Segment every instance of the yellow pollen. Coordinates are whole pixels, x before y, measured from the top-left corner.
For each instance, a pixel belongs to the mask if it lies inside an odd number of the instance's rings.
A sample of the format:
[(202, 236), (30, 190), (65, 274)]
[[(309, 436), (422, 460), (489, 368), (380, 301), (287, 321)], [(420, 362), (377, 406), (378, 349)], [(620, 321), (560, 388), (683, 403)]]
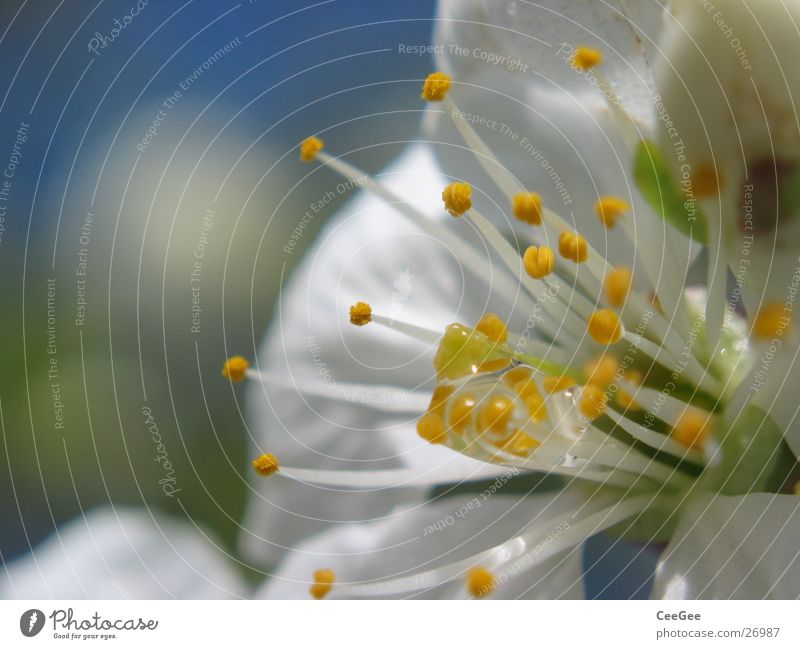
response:
[(538, 423), (544, 421), (548, 415), (546, 404), (539, 394), (530, 394), (525, 399), (525, 404), (528, 410), (530, 420), (535, 423)]
[(523, 221), (531, 225), (539, 225), (542, 221), (542, 200), (540, 195), (535, 192), (525, 192), (514, 195), (512, 206), (514, 215), (518, 220)]
[(478, 422), (481, 430), (485, 431), (489, 430), (499, 434), (506, 432), (507, 427), (510, 422), (514, 412), (514, 401), (503, 395), (495, 395), (489, 397), (488, 402), (480, 408), (478, 415)]
[(432, 412), (444, 417), (447, 402), (450, 397), (455, 391), (455, 387), (448, 385), (437, 385), (434, 389), (430, 403), (428, 408), (428, 412)]
[(502, 379), (508, 386), (512, 387), (521, 381), (528, 381), (533, 375), (532, 371), (527, 367), (519, 365), (504, 373)]
[(508, 330), (504, 322), (495, 314), (491, 313), (486, 313), (477, 324), (475, 329), (484, 334), (492, 341), (501, 344), (505, 344), (508, 339)]
[(313, 161), (320, 150), (321, 151), (324, 147), (324, 142), (319, 138), (312, 136), (303, 141), (300, 146), (300, 159), (305, 162)]
[(595, 204), (595, 211), (599, 219), (606, 228), (613, 228), (619, 218), (630, 210), (630, 204), (621, 198), (613, 196), (602, 196)]
[(753, 322), (752, 333), (755, 338), (765, 340), (769, 340), (781, 336), (791, 323), (790, 315), (786, 311), (783, 304), (779, 302), (768, 302), (760, 309)]
[(603, 58), (601, 51), (587, 46), (581, 46), (577, 47), (572, 60), (573, 64), (580, 70), (588, 70), (593, 68), (601, 63)]
[(466, 580), (466, 586), (469, 593), (474, 597), (479, 598), (488, 595), (494, 591), (495, 587), (495, 579), (493, 574), (488, 570), (482, 567), (475, 567), (468, 572)]
[(535, 395), (536, 396), (541, 396), (535, 382), (531, 379), (524, 379), (511, 386), (520, 397), (524, 398)]
[(335, 581), (335, 573), (329, 569), (323, 569), (317, 570), (313, 573), (314, 584), (309, 589), (310, 594), (316, 599), (323, 599), (330, 591)]
[(362, 326), (371, 322), (372, 310), (370, 305), (364, 302), (359, 301), (350, 307), (349, 314), (349, 318), (351, 323), (357, 326)]
[(526, 250), (523, 256), (523, 264), (527, 273), (535, 279), (542, 279), (553, 272), (555, 264), (555, 257), (554, 252), (551, 248), (544, 246), (529, 246)]
[(682, 445), (692, 449), (701, 449), (704, 447), (709, 435), (710, 422), (708, 420), (708, 414), (693, 409), (689, 409), (682, 414), (672, 431), (671, 436)]
[(691, 189), (695, 197), (700, 198), (709, 198), (718, 195), (723, 183), (723, 179), (719, 176), (715, 167), (711, 164), (698, 165), (691, 175)]
[(559, 237), (559, 251), (562, 257), (578, 263), (585, 262), (588, 257), (588, 245), (586, 239), (578, 233), (569, 231), (563, 231)]
[(579, 406), (580, 411), (586, 418), (591, 420), (597, 418), (605, 412), (608, 398), (606, 394), (602, 388), (594, 384), (588, 384), (583, 388), (580, 399)]
[(222, 376), (228, 378), (232, 381), (237, 382), (241, 381), (246, 378), (246, 371), (249, 367), (249, 363), (243, 356), (235, 356), (228, 359), (224, 364), (222, 370)]
[(605, 388), (614, 382), (619, 365), (619, 361), (615, 356), (608, 354), (602, 354), (584, 365), (583, 369), (587, 382), (598, 386), (602, 388)]
[(630, 269), (625, 267), (617, 267), (610, 271), (605, 279), (604, 287), (607, 298), (612, 305), (618, 308), (623, 306), (631, 289), (632, 283), (632, 273)]
[(456, 182), (446, 186), (442, 193), (442, 197), (445, 207), (450, 214), (455, 217), (461, 216), (472, 207), (471, 198), (472, 187), (467, 183)]
[(449, 421), (450, 427), (456, 434), (462, 434), (470, 422), (476, 405), (476, 399), (471, 395), (461, 395), (455, 399), (451, 407), (449, 415)]
[(451, 77), (444, 73), (440, 72), (434, 72), (427, 77), (422, 88), (421, 99), (428, 101), (442, 101), (450, 90), (452, 83)]
[(541, 443), (520, 429), (515, 432), (504, 446), (505, 450), (513, 454), (521, 456), (527, 456), (534, 450), (540, 446)]
[(264, 477), (269, 476), (277, 472), (280, 467), (277, 457), (273, 454), (265, 453), (253, 460), (252, 465), (255, 470), (259, 475)]
[(609, 345), (617, 342), (621, 339), (623, 332), (623, 327), (617, 314), (613, 311), (609, 309), (601, 309), (594, 312), (590, 317), (587, 323), (587, 329), (589, 334), (596, 343)]
[(420, 437), (432, 444), (442, 444), (446, 442), (448, 437), (446, 425), (442, 416), (433, 412), (428, 412), (417, 422), (417, 431)]
[(548, 376), (543, 379), (543, 386), (546, 391), (551, 394), (568, 390), (576, 385), (577, 383), (572, 377), (564, 375), (556, 377), (554, 376)]

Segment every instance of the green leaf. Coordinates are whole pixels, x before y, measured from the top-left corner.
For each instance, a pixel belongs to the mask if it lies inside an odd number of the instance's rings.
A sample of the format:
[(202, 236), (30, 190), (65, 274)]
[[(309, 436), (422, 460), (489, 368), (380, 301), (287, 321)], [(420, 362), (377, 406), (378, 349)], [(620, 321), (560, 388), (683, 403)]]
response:
[(644, 139), (639, 144), (634, 155), (634, 179), (640, 191), (653, 209), (667, 222), (687, 236), (702, 244), (707, 244), (707, 228), (706, 217), (690, 196), (683, 193), (680, 186), (669, 169), (658, 147), (653, 141)]

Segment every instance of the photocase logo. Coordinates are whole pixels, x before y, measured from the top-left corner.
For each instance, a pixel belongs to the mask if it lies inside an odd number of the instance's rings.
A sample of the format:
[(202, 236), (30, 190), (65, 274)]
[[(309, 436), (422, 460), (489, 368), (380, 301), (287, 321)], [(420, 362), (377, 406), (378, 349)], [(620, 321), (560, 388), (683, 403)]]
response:
[(42, 629), (45, 623), (45, 615), (40, 609), (30, 609), (22, 614), (20, 618), (20, 630), (23, 635), (27, 637), (32, 637), (37, 635)]
[(405, 269), (401, 274), (399, 278), (393, 281), (393, 286), (394, 290), (391, 296), (391, 301), (392, 307), (390, 321), (393, 322), (397, 319), (403, 307), (403, 305), (408, 299), (412, 291), (412, 282), (413, 276), (409, 269)]

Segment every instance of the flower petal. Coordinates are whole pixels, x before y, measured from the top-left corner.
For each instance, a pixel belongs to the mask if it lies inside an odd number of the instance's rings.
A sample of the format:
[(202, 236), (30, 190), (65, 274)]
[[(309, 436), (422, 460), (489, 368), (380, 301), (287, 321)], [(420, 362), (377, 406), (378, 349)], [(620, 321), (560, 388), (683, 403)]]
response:
[(57, 532), (34, 549), (31, 554), (11, 562), (0, 578), (0, 598), (35, 599), (158, 599), (167, 598), (190, 599), (216, 599), (244, 596), (246, 589), (232, 563), (228, 562), (222, 550), (207, 539), (206, 533), (183, 523), (161, 516), (154, 517), (143, 510), (119, 508), (95, 510), (60, 527)]
[(759, 493), (734, 497), (711, 495), (700, 497), (688, 504), (675, 532), (658, 565), (653, 593), (654, 598), (712, 599), (735, 598), (754, 599), (767, 598), (796, 599), (800, 594), (800, 551), (796, 542), (800, 531), (800, 497)]
[[(334, 570), (339, 583), (390, 578), (422, 571), (463, 559), (511, 538), (531, 523), (539, 522), (543, 525), (576, 508), (579, 498), (570, 493), (515, 497), (497, 494), (485, 499), (476, 494), (438, 499), (411, 510), (398, 508), (386, 519), (366, 524), (338, 526), (304, 542), (281, 563), (276, 574), (256, 596), (273, 599), (308, 598), (309, 578), (316, 569), (327, 568)], [(561, 554), (518, 579), (510, 579), (496, 588), (494, 596), (501, 598), (520, 598), (573, 599), (582, 597), (581, 550), (577, 548)], [(466, 597), (462, 583), (454, 582), (416, 594), (422, 598)], [(337, 595), (334, 587), (330, 597)]]
[[(359, 329), (347, 323), (347, 307), (360, 299), (369, 301), (377, 313), (439, 331), (458, 317), (477, 321), (488, 304), (489, 287), (471, 283), (467, 292), (464, 277), (466, 271), (444, 245), (410, 223), (390, 206), (369, 195), (360, 195), (329, 222), (284, 289), (279, 301), (277, 315), (258, 355), (258, 368), (286, 378), (285, 390), (256, 383), (249, 393), (249, 424), (257, 445), (253, 453), (272, 452), (287, 466), (321, 469), (372, 470), (414, 466), (425, 472), (456, 463), (466, 466), (479, 466), (472, 460), (419, 439), (415, 431), (415, 417), (359, 405), (359, 396), (341, 389), (341, 383), (387, 385), (430, 393), (433, 388), (433, 349), (373, 323)], [(332, 522), (360, 521), (383, 515), (399, 504), (419, 499), (424, 492), (411, 489), (346, 493), (279, 480), (254, 480), (255, 496), (250, 499), (241, 543), (252, 560), (270, 564), (301, 539), (321, 531)], [(441, 192), (446, 183), (428, 149), (421, 144), (411, 148), (379, 178), (434, 218), (448, 219), (441, 204)], [(293, 386), (294, 379), (330, 383), (332, 398), (304, 395)]]

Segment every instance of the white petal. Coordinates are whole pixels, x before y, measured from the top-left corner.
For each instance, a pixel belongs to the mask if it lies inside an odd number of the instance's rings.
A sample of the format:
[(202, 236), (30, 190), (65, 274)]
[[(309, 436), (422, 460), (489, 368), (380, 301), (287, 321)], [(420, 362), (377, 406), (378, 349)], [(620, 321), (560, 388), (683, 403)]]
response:
[[(506, 496), (498, 493), (484, 500), (479, 494), (438, 499), (411, 510), (396, 509), (387, 519), (366, 524), (339, 526), (304, 542), (281, 563), (276, 574), (256, 596), (267, 598), (308, 598), (309, 581), (314, 571), (323, 568), (333, 569), (339, 583), (388, 578), (429, 569), (463, 559), (513, 537), (527, 524), (551, 522), (562, 513), (576, 509), (578, 499), (570, 494), (531, 496)], [(581, 572), (581, 550), (577, 548), (560, 555), (519, 579), (511, 579), (498, 586), (494, 596), (501, 598), (579, 598), (583, 596)], [(452, 583), (418, 594), (422, 598), (465, 597), (463, 584)], [(335, 597), (335, 587), (330, 596)]]
[[(502, 85), (508, 88), (559, 86), (579, 94), (592, 94), (592, 86), (569, 66), (569, 56), (560, 50), (563, 43), (570, 46), (587, 45), (599, 48), (604, 52), (603, 73), (630, 113), (649, 121), (652, 117), (652, 79), (647, 55), (661, 28), (662, 7), (656, 2), (598, 2), (594, 0), (546, 0), (534, 3), (514, 0), (446, 0), (440, 4), (438, 28), (433, 40), (443, 48), (438, 61), (460, 81), (471, 83), (486, 70), (491, 70), (495, 79), (491, 86)], [(623, 4), (627, 8), (630, 21), (624, 18)]]
[(143, 510), (116, 508), (95, 510), (64, 525), (26, 556), (8, 564), (0, 577), (0, 598), (37, 599), (45, 598), (64, 599), (216, 599), (245, 596), (247, 590), (220, 545), (214, 544), (204, 532), (192, 526), (160, 515), (155, 517)]
[(764, 598), (794, 599), (800, 597), (800, 548), (796, 542), (800, 533), (800, 498), (788, 495), (752, 494), (743, 496), (703, 496), (689, 503), (671, 540), (659, 561), (653, 593), (654, 598), (718, 599), (729, 598), (759, 599)]
[[(422, 471), (432, 467), (474, 464), (472, 460), (422, 441), (415, 433), (415, 419), (411, 416), (358, 406), (358, 395), (343, 394), (340, 401), (304, 395), (292, 386), (293, 378), (317, 381), (385, 385), (426, 392), (433, 390), (433, 349), (374, 324), (359, 328), (348, 323), (348, 306), (361, 299), (371, 303), (375, 312), (439, 331), (458, 318), (476, 322), (486, 306), (490, 288), (469, 277), (469, 291), (464, 277), (467, 272), (440, 242), (406, 221), (395, 209), (363, 193), (342, 209), (325, 229), (281, 293), (276, 318), (258, 355), (258, 368), (286, 378), (286, 389), (254, 383), (248, 394), (250, 431), (256, 443), (253, 453), (272, 452), (287, 466), (321, 469), (371, 470), (416, 466)], [(423, 492), (413, 490), (346, 493), (284, 481), (255, 479), (256, 494), (250, 499), (242, 539), (243, 547), (253, 560), (269, 564), (300, 540), (325, 528), (332, 521), (358, 521), (384, 515), (397, 504), (421, 497)], [(445, 182), (428, 149), (420, 144), (410, 149), (379, 178), (434, 218), (454, 220), (444, 213), (440, 195)]]

